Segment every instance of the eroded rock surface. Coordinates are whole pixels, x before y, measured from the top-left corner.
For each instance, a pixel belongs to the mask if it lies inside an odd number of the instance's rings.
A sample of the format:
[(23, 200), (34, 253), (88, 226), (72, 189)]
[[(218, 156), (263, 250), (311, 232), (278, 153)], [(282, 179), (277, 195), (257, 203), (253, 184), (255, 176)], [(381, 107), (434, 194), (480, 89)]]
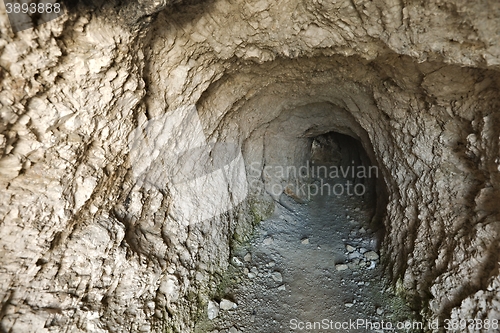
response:
[[(276, 194), (270, 190), (274, 184), (286, 184), (289, 179), (255, 177), (252, 162), (259, 171), (266, 165), (301, 165), (307, 160), (310, 138), (335, 130), (359, 138), (372, 161), (380, 167), (382, 179), (378, 216), (382, 216), (386, 234), (381, 250), (387, 273), (400, 292), (428, 319), (496, 319), (500, 317), (499, 233), (498, 206), (500, 177), (499, 132), (500, 4), (494, 1), (320, 1), (248, 1), (216, 0), (175, 4), (170, 1), (131, 3), (115, 8), (111, 2), (96, 8), (78, 4), (63, 16), (38, 27), (12, 34), (5, 11), (0, 12), (1, 117), (0, 128), (0, 184), (1, 188), (0, 225), (0, 327), (7, 332), (56, 332), (191, 331), (198, 316), (206, 316), (207, 303), (229, 262), (231, 241), (243, 241), (255, 222), (270, 214)], [(131, 134), (147, 122), (195, 106), (207, 141), (235, 143), (241, 150), (247, 169), (250, 195), (238, 208), (210, 219), (186, 221), (174, 219), (172, 197), (162, 186), (147, 186), (137, 181), (129, 154)], [(179, 128), (188, 142), (196, 147), (194, 130)], [(159, 141), (159, 149), (168, 150), (173, 143)]]

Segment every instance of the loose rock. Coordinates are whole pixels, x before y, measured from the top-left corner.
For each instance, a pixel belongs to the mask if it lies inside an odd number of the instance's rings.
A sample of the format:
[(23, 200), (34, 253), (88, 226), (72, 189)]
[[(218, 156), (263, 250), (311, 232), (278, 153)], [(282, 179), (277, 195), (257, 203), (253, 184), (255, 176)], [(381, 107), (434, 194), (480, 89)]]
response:
[(364, 257), (369, 260), (375, 260), (379, 259), (379, 255), (375, 252), (373, 251), (369, 251), (365, 253), (364, 252)]
[(280, 272), (275, 272), (271, 274), (272, 279), (277, 282), (281, 282), (283, 281), (282, 276)]
[(345, 264), (339, 264), (335, 265), (336, 270), (339, 271), (343, 271), (348, 269), (348, 266)]
[(225, 310), (229, 310), (233, 309), (237, 307), (236, 303), (235, 303), (231, 301), (226, 299), (222, 299), (220, 303), (220, 309)]
[(210, 320), (212, 320), (216, 318), (219, 312), (219, 307), (217, 303), (212, 301), (209, 301), (208, 304), (207, 312), (209, 321)]
[(352, 252), (356, 250), (356, 248), (350, 245), (346, 245), (346, 249), (348, 252)]
[(271, 245), (273, 242), (273, 238), (271, 237), (266, 237), (263, 242), (265, 246), (266, 245)]

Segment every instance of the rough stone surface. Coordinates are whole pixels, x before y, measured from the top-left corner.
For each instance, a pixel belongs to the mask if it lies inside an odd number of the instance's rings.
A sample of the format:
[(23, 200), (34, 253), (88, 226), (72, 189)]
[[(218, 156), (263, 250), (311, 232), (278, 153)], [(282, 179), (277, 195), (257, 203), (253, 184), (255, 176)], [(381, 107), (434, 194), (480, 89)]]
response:
[(233, 302), (231, 301), (226, 299), (222, 299), (219, 305), (220, 305), (220, 309), (225, 310), (230, 310), (235, 308), (238, 306)]
[[(428, 319), (500, 317), (499, 233), (500, 229), (498, 207), (500, 178), (499, 135), (500, 3), (493, 1), (432, 0), (428, 1), (251, 1), (214, 0), (167, 7), (170, 1), (131, 3), (118, 8), (111, 2), (98, 8), (78, 6), (54, 21), (13, 35), (5, 11), (0, 12), (0, 188), (0, 302), (0, 328), (7, 332), (54, 332), (191, 331), (196, 316), (205, 314), (219, 275), (229, 264), (231, 241), (242, 241), (254, 222), (269, 214), (271, 199), (279, 200), (279, 193), (272, 193), (273, 184), (286, 184), (290, 179), (257, 177), (249, 165), (257, 161), (260, 171), (265, 164), (302, 165), (308, 156), (310, 138), (333, 130), (358, 137), (373, 161), (378, 163), (384, 182), (377, 218), (383, 216), (386, 237), (380, 247), (388, 273), (400, 292)], [(146, 122), (196, 105), (207, 140), (238, 143), (245, 159), (252, 194), (235, 211), (202, 221), (175, 220), (171, 195), (159, 188), (142, 186), (133, 175), (127, 137)], [(196, 139), (186, 131), (185, 137)]]

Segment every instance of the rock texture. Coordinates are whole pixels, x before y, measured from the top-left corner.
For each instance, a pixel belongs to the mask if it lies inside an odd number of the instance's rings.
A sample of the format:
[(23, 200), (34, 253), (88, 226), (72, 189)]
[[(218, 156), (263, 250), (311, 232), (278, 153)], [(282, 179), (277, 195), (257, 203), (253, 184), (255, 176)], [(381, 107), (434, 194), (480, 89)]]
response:
[[(382, 259), (397, 288), (427, 319), (466, 318), (494, 319), (500, 316), (499, 234), (500, 230), (498, 206), (500, 178), (499, 135), (500, 4), (494, 1), (433, 0), (422, 3), (407, 0), (285, 1), (254, 1), (213, 0), (201, 2), (143, 1), (136, 3), (70, 6), (66, 15), (35, 28), (12, 34), (4, 10), (0, 14), (0, 118), (0, 184), (1, 188), (0, 225), (0, 328), (6, 332), (107, 332), (190, 331), (197, 317), (206, 315), (207, 302), (229, 261), (231, 241), (244, 239), (256, 221), (269, 214), (275, 194), (268, 190), (275, 184), (284, 184), (291, 179), (253, 177), (250, 165), (301, 165), (307, 160), (312, 137), (335, 131), (357, 137), (384, 177), (379, 212), (384, 208), (385, 237), (382, 246)], [(179, 109), (196, 107), (207, 142), (231, 142), (241, 149), (245, 161), (250, 195), (238, 208), (205, 221), (178, 221), (172, 213), (172, 196), (163, 188), (138, 183), (130, 155), (129, 137), (136, 129)]]

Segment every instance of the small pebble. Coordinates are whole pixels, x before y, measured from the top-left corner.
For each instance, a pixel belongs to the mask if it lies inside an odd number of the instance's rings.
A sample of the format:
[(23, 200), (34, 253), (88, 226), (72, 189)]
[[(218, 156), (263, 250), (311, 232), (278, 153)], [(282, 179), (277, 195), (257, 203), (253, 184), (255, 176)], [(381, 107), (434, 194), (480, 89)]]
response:
[(221, 310), (229, 310), (233, 309), (237, 307), (236, 303), (235, 303), (231, 301), (226, 299), (222, 299), (219, 305)]
[(237, 257), (233, 257), (232, 260), (234, 264), (234, 265), (238, 266), (242, 266), (243, 264)]
[(264, 245), (269, 245), (273, 243), (273, 238), (271, 237), (266, 237), (263, 242)]
[(339, 271), (343, 271), (348, 269), (348, 266), (345, 264), (339, 264), (335, 265), (336, 270)]
[(283, 281), (282, 276), (280, 272), (275, 272), (271, 274), (272, 279), (277, 282), (281, 282)]
[(374, 251), (368, 251), (363, 254), (366, 259), (371, 260), (375, 260), (379, 259), (379, 255)]

